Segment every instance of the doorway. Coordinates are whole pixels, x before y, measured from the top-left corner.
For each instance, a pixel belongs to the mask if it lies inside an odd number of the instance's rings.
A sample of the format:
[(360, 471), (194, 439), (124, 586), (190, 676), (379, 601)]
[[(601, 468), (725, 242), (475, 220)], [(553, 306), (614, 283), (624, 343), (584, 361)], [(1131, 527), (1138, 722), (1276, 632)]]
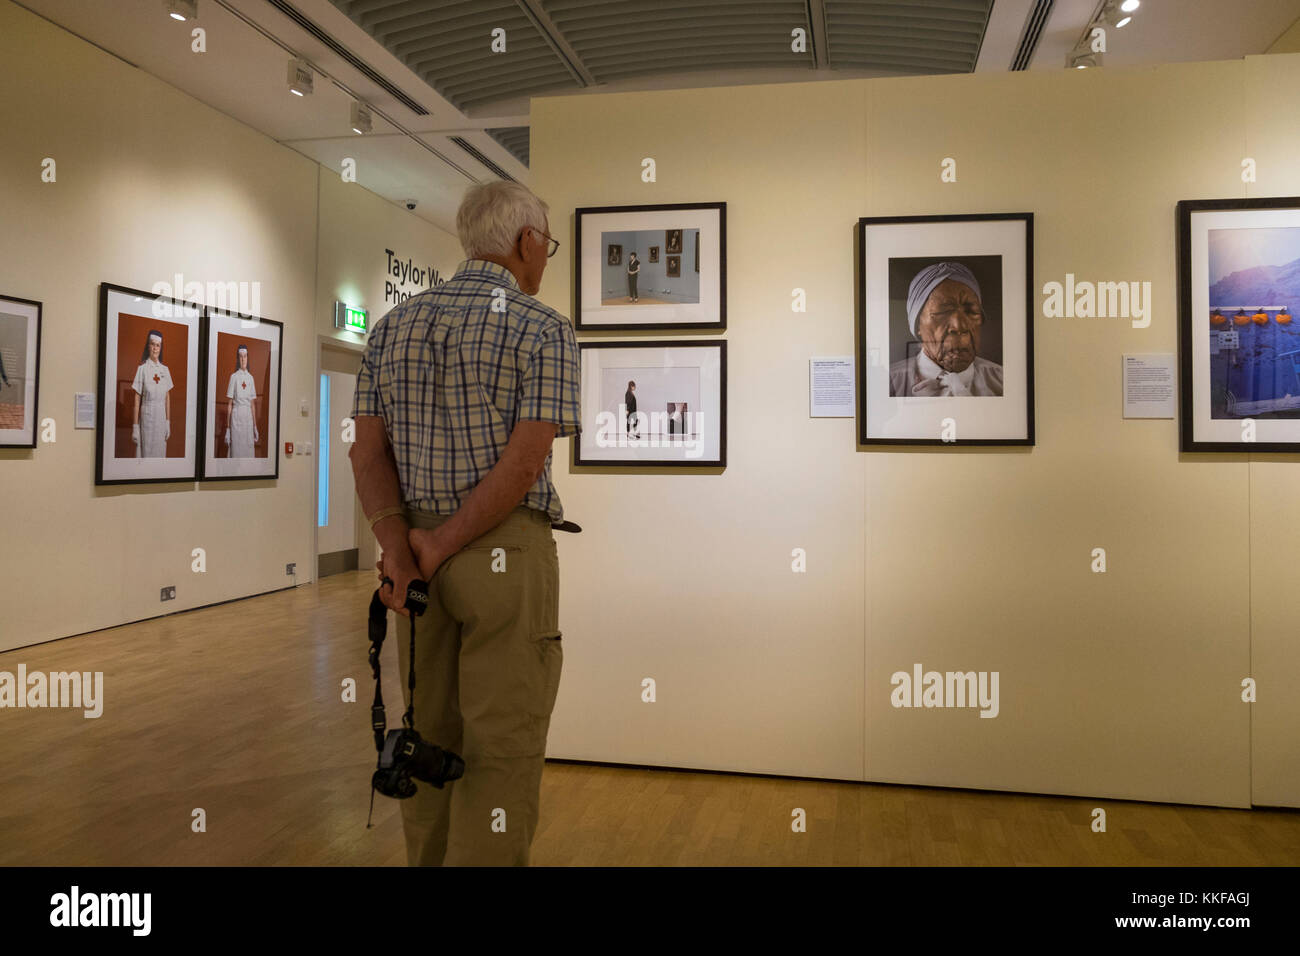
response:
[(349, 452), (351, 448), (350, 435), (345, 433), (345, 422), (351, 415), (362, 352), (321, 343), (320, 351), (320, 372), (317, 388), (319, 434), (318, 439), (316, 512), (317, 578), (370, 567), (374, 562), (374, 543), (370, 534), (360, 534), (361, 510), (357, 498)]

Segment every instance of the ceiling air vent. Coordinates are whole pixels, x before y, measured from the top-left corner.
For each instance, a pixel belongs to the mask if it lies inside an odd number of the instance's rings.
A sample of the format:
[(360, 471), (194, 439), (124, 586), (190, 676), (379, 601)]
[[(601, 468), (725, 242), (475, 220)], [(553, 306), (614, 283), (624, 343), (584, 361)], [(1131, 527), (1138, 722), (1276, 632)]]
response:
[(1053, 0), (1036, 0), (1027, 18), (1016, 53), (1010, 68), (1013, 72), (1027, 69), (1032, 59), (1045, 25), (1053, 7)]
[(452, 135), (449, 139), (495, 175), (502, 179), (513, 182), (517, 181), (495, 163), (462, 137)]

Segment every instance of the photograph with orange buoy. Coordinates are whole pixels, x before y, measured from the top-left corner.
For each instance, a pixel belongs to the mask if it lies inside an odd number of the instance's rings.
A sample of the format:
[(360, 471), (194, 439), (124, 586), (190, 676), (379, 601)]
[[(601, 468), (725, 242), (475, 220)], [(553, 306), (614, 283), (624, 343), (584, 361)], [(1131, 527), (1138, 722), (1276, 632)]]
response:
[(1291, 304), (1300, 302), (1300, 227), (1208, 229), (1209, 305), (1211, 416), (1218, 419), (1264, 418), (1300, 418), (1300, 330), (1292, 322)]

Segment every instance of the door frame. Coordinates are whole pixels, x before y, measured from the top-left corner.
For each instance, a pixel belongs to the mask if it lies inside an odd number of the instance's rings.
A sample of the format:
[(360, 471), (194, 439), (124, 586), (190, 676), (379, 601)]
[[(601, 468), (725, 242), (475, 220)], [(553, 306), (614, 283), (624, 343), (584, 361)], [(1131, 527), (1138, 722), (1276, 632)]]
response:
[(322, 413), (320, 394), (320, 382), (323, 369), (322, 353), (325, 348), (354, 354), (361, 358), (365, 352), (365, 345), (318, 333), (315, 361), (315, 374), (313, 382), (314, 430), (312, 438), (317, 464), (312, 467), (311, 523), (312, 537), (311, 562), (311, 581), (318, 581), (319, 541), (319, 530), (318, 523), (320, 454), (319, 429)]

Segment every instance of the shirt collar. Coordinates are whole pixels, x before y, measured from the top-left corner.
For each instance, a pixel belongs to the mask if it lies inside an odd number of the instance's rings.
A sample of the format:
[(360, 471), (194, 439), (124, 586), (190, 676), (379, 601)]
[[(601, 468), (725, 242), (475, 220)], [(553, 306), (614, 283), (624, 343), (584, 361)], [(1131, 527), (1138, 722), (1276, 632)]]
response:
[(918, 354), (918, 368), (922, 379), (935, 379), (945, 376), (949, 378), (954, 378), (963, 385), (969, 386), (973, 379), (975, 370), (975, 362), (971, 363), (966, 369), (959, 373), (951, 373), (939, 366), (922, 350)]
[(517, 290), (519, 289), (518, 283), (513, 273), (506, 267), (497, 263), (482, 259), (471, 258), (465, 260), (460, 263), (453, 278), (470, 278), (478, 280), (489, 281), (496, 285), (505, 285)]

